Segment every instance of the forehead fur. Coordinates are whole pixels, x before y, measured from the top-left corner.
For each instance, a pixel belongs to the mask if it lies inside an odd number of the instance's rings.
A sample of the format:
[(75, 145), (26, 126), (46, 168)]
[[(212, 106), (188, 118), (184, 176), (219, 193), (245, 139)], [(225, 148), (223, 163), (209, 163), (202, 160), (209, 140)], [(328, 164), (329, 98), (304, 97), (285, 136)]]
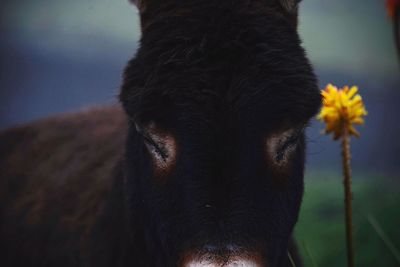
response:
[[(319, 107), (320, 97), (316, 84), (316, 78), (301, 46), (295, 25), (290, 17), (282, 15), (272, 4), (259, 6), (259, 1), (233, 1), (238, 5), (227, 5), (225, 1), (207, 1), (188, 1), (180, 6), (180, 11), (165, 9), (165, 15), (159, 15), (144, 26), (140, 49), (134, 59), (130, 61), (125, 72), (121, 95), (121, 99), (128, 114), (135, 119), (156, 114), (165, 114), (172, 110), (212, 114), (218, 112), (222, 109), (240, 113), (246, 110), (283, 116), (297, 116), (306, 119), (313, 115)], [(196, 2), (203, 2), (202, 6), (193, 7)]]

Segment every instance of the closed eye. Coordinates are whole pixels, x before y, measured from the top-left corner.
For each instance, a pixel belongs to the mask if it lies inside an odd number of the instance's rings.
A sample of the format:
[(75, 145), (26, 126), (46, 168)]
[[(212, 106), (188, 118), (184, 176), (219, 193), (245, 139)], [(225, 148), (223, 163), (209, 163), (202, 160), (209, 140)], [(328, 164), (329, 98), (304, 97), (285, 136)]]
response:
[(144, 143), (148, 151), (152, 157), (156, 166), (161, 169), (165, 169), (173, 165), (175, 161), (176, 155), (176, 142), (174, 137), (170, 134), (158, 128), (155, 123), (150, 123), (143, 127), (142, 127), (137, 124), (135, 124), (137, 130), (139, 134), (143, 137)]
[(166, 150), (159, 144), (152, 139), (149, 134), (143, 131), (141, 132), (139, 132), (142, 136), (144, 140), (146, 146), (148, 150), (153, 151), (159, 155), (165, 162), (168, 157), (168, 154)]
[(275, 158), (278, 162), (283, 160), (287, 152), (296, 148), (304, 132), (304, 127), (295, 131), (295, 132), (291, 134), (287, 137), (284, 134), (280, 143), (281, 143), (277, 149)]
[(274, 163), (279, 165), (286, 164), (289, 158), (297, 148), (299, 143), (302, 139), (303, 134), (306, 127), (298, 127), (300, 128), (291, 129), (287, 130), (277, 133), (271, 135), (267, 137), (266, 146), (266, 150), (269, 159), (272, 159)]

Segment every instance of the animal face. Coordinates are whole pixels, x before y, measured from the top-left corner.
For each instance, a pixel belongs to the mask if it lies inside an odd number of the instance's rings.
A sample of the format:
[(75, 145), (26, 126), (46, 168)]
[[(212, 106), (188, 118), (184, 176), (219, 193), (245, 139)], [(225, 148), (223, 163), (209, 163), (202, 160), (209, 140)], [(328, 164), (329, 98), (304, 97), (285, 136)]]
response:
[(296, 6), (293, 1), (263, 0), (208, 1), (204, 0), (182, 1), (175, 0), (163, 1), (140, 1), (143, 32), (140, 49), (125, 71), (121, 100), (131, 121), (131, 127), (126, 150), (126, 176), (127, 194), (133, 226), (142, 229), (146, 251), (154, 266), (280, 266), (287, 256), (287, 246), (298, 216), (303, 190), (303, 173), (305, 157), (304, 131), (310, 118), (318, 111), (320, 98), (315, 77), (302, 48), (296, 30)]

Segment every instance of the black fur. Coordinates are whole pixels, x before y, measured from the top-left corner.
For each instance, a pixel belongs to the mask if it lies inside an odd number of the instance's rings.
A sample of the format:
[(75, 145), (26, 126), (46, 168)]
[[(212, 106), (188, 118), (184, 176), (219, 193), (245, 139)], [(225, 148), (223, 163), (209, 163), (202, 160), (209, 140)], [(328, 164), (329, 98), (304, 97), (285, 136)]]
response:
[[(291, 1), (269, 0), (191, 0), (149, 0), (136, 2), (141, 10), (142, 36), (140, 49), (126, 68), (120, 99), (126, 113), (128, 125), (121, 123), (105, 134), (100, 134), (95, 138), (81, 137), (94, 152), (85, 156), (97, 158), (103, 150), (100, 140), (110, 140), (110, 156), (115, 166), (92, 176), (98, 165), (87, 166), (82, 172), (72, 171), (77, 178), (88, 173), (91, 181), (86, 187), (101, 177), (111, 186), (100, 186), (105, 193), (103, 198), (90, 198), (96, 203), (88, 216), (90, 223), (68, 231), (59, 225), (67, 209), (58, 210), (68, 198), (36, 196), (46, 200), (56, 199), (58, 203), (43, 204), (42, 217), (35, 221), (35, 200), (32, 196), (21, 205), (17, 203), (29, 190), (0, 194), (0, 200), (4, 200), (1, 233), (2, 256), (9, 266), (128, 266), (164, 267), (177, 266), (188, 251), (205, 252), (226, 255), (226, 244), (234, 244), (247, 252), (257, 252), (269, 267), (289, 266), (287, 252), (293, 228), (297, 220), (303, 192), (303, 175), (305, 156), (305, 143), (303, 133), (297, 140), (298, 144), (289, 162), (282, 167), (266, 156), (265, 139), (287, 128), (302, 128), (320, 107), (320, 96), (313, 71), (300, 44), (296, 28), (297, 13), (284, 5)], [(38, 183), (47, 171), (56, 179), (41, 184), (60, 183), (54, 172), (63, 175), (62, 163), (47, 165), (33, 181), (29, 171), (8, 171), (12, 168), (23, 168), (23, 164), (9, 159), (11, 154), (22, 153), (21, 142), (26, 141), (30, 152), (29, 131), (40, 131), (37, 125), (15, 131), (25, 137), (7, 133), (0, 136), (0, 140), (14, 140), (15, 145), (3, 150), (0, 162), (3, 183), (10, 184), (16, 179), (24, 182)], [(175, 137), (178, 149), (175, 166), (163, 177), (164, 183), (158, 183), (152, 159), (144, 144), (145, 140), (137, 128), (155, 123), (159, 128)], [(87, 205), (72, 195), (71, 209), (82, 209)], [(56, 149), (50, 145), (35, 153), (65, 153), (64, 149)], [(82, 131), (74, 122), (81, 120), (79, 116), (66, 120), (72, 131)], [(51, 186), (47, 193), (66, 189), (74, 179), (66, 177), (65, 187)], [(74, 170), (74, 166), (87, 164), (85, 157), (81, 161), (63, 166)], [(124, 150), (119, 142), (126, 131), (128, 135)], [(95, 132), (105, 123), (104, 119), (92, 126)], [(120, 113), (107, 111), (110, 117), (124, 118)], [(55, 129), (55, 123), (48, 123), (41, 127)], [(37, 248), (17, 247), (23, 242)], [(69, 137), (67, 143), (72, 145), (78, 139)], [(101, 116), (87, 115), (93, 122)], [(73, 146), (79, 156), (83, 148)], [(115, 160), (124, 153), (123, 161)], [(25, 237), (13, 239), (20, 234)]]

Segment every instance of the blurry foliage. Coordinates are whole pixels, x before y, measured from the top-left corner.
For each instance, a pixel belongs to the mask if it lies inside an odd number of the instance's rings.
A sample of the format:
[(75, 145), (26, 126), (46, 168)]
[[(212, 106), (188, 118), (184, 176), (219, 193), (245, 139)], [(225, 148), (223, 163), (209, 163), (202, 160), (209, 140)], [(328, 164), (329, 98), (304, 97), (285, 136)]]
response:
[[(295, 230), (296, 237), (305, 266), (333, 267), (346, 266), (346, 258), (344, 212), (342, 177), (341, 173), (319, 172), (308, 175), (306, 179), (305, 193), (299, 221)], [(399, 267), (396, 258), (367, 219), (368, 214), (372, 214), (395, 247), (400, 250), (400, 195), (398, 191), (400, 181), (392, 180), (387, 177), (374, 176), (369, 174), (355, 176), (353, 185), (354, 199), (354, 227), (356, 258), (356, 266), (370, 267), (369, 266)]]

